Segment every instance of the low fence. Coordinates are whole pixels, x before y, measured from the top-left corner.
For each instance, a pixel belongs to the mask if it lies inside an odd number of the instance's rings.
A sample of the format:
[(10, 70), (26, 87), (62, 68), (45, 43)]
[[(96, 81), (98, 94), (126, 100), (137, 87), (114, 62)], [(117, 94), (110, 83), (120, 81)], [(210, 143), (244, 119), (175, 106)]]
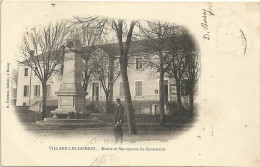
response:
[[(159, 101), (159, 95), (147, 95), (145, 96), (132, 96), (132, 101)], [(106, 101), (106, 97), (104, 96), (90, 96), (90, 97), (86, 99), (92, 101), (96, 102), (99, 101), (104, 102)], [(123, 96), (113, 96), (113, 100), (114, 100), (118, 98), (122, 101), (125, 101), (125, 97)]]

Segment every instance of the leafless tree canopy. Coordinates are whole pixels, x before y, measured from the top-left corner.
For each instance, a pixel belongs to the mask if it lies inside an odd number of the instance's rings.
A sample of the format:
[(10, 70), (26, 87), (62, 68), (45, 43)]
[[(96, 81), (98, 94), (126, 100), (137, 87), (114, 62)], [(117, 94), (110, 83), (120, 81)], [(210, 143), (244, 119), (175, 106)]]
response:
[(20, 48), (20, 52), (23, 56), (23, 60), (18, 62), (25, 65), (31, 68), (42, 83), (42, 90), (43, 94), (42, 101), (42, 119), (45, 119), (46, 110), (47, 88), (46, 84), (49, 78), (53, 73), (57, 69), (58, 65), (62, 63), (64, 58), (64, 46), (66, 38), (68, 38), (69, 34), (69, 30), (66, 22), (61, 22), (54, 24), (49, 24), (45, 27), (41, 27), (37, 29), (35, 28), (32, 29), (31, 32), (27, 32), (27, 34), (23, 36), (23, 42)]
[[(96, 79), (100, 81), (105, 93), (109, 93), (114, 83), (120, 75), (119, 64), (119, 62), (118, 61), (114, 62), (111, 61), (115, 61), (115, 57), (110, 56), (102, 50), (98, 50), (93, 54), (93, 58), (92, 62), (94, 66), (94, 70), (93, 74)], [(112, 80), (111, 79), (111, 75), (113, 75)], [(113, 72), (110, 71), (113, 70)], [(112, 64), (113, 62), (113, 66)]]
[[(129, 21), (121, 19), (111, 19), (98, 16), (91, 16), (87, 17), (74, 17), (66, 22), (62, 22), (55, 24), (50, 24), (46, 27), (42, 27), (38, 29), (34, 28), (23, 37), (23, 44), (20, 50), (25, 59), (19, 63), (29, 66), (35, 73), (44, 85), (53, 72), (57, 69), (57, 65), (63, 63), (64, 46), (66, 37), (75, 38), (81, 41), (82, 47), (83, 86), (86, 92), (90, 79), (94, 78), (100, 81), (104, 90), (108, 95), (115, 81), (121, 75), (122, 78), (128, 117), (129, 130), (130, 134), (135, 134), (136, 130), (134, 120), (134, 112), (128, 78), (128, 67), (132, 65), (133, 61), (133, 56), (138, 56), (142, 59), (143, 65), (153, 73), (159, 74), (160, 78), (160, 88), (159, 92), (160, 98), (160, 110), (161, 114), (160, 121), (163, 126), (165, 124), (164, 103), (164, 93), (163, 89), (164, 75), (167, 74), (176, 80), (176, 85), (180, 86), (182, 78), (187, 78), (190, 84), (189, 88), (191, 93), (191, 103), (193, 103), (193, 94), (195, 85), (199, 75), (200, 69), (199, 50), (191, 34), (184, 27), (166, 22), (154, 21), (145, 21), (137, 20)], [(102, 52), (102, 47), (106, 47), (107, 53)], [(119, 60), (114, 62), (116, 56)], [(111, 53), (110, 50), (117, 50)], [(178, 102), (181, 106), (181, 101)]]
[(23, 36), (23, 42), (19, 52), (23, 54), (24, 60), (18, 62), (30, 67), (41, 81), (47, 81), (48, 79), (56, 68), (63, 60), (63, 46), (65, 43), (65, 41), (69, 34), (68, 28), (66, 27), (67, 23), (65, 22), (59, 22), (61, 23), (51, 24), (45, 27), (40, 27), (39, 29), (33, 28), (31, 32), (27, 32), (27, 34)]

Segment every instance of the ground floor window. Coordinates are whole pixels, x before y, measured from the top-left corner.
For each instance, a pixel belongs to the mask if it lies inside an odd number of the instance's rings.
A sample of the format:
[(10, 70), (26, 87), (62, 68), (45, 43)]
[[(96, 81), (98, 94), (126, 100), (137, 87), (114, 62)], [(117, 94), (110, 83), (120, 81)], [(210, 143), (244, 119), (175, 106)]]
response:
[(29, 94), (29, 86), (28, 85), (24, 85), (24, 90), (23, 94), (24, 92), (24, 97), (28, 96)]
[(40, 96), (40, 85), (34, 85), (34, 96)]
[(93, 83), (92, 84), (92, 101), (99, 101), (99, 83), (97, 82)]
[(142, 96), (142, 81), (136, 81), (135, 84), (135, 96)]

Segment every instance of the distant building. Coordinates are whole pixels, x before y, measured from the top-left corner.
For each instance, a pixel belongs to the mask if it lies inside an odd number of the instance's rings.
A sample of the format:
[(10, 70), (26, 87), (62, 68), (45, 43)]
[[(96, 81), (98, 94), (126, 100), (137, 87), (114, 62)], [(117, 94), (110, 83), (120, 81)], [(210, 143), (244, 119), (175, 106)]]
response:
[[(128, 68), (128, 72), (129, 82), (132, 99), (136, 114), (145, 114), (158, 115), (160, 114), (159, 103), (159, 81), (158, 72), (155, 72), (152, 76), (150, 70), (146, 69), (145, 68), (142, 61), (142, 57), (139, 55), (134, 56), (136, 52), (142, 53), (141, 48), (133, 50), (128, 54), (132, 54), (132, 65)], [(29, 109), (35, 111), (41, 111), (41, 107), (42, 91), (41, 82), (33, 71), (28, 67), (22, 64), (19, 64), (18, 71), (18, 76), (17, 97), (16, 106), (29, 106)], [(91, 80), (88, 87), (87, 92), (86, 100), (87, 104), (94, 103), (99, 108), (101, 112), (104, 110), (105, 94), (99, 81), (97, 80)], [(47, 83), (47, 106), (55, 108), (58, 105), (56, 92), (58, 91), (61, 83), (62, 76), (58, 73), (53, 73), (49, 79)], [(165, 104), (166, 114), (170, 114), (171, 110), (168, 104), (170, 102), (176, 102), (176, 87), (174, 83), (174, 79), (170, 78), (166, 75), (164, 81), (165, 100)], [(121, 75), (114, 84), (113, 89), (113, 99), (120, 98), (124, 104), (124, 93), (122, 80)], [(102, 45), (95, 47), (102, 50), (111, 56), (118, 57), (118, 44), (110, 44), (106, 45)], [(182, 93), (183, 103), (185, 103), (187, 98), (185, 91), (185, 86), (183, 85)], [(60, 65), (56, 68), (62, 68), (62, 65)], [(84, 51), (84, 47), (82, 50)]]

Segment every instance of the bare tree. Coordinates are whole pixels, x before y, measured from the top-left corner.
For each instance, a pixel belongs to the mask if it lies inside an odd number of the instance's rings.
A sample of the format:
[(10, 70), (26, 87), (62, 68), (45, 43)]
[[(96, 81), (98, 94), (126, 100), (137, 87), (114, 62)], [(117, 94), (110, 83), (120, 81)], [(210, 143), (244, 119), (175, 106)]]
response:
[(64, 45), (65, 41), (69, 34), (68, 28), (66, 28), (66, 22), (61, 22), (54, 24), (49, 24), (45, 27), (40, 27), (39, 29), (33, 28), (31, 32), (27, 32), (27, 33), (23, 38), (23, 42), (20, 48), (20, 52), (23, 56), (23, 61), (18, 61), (18, 62), (27, 66), (31, 68), (35, 73), (41, 82), (42, 86), (42, 95), (43, 93), (42, 102), (42, 115), (41, 119), (44, 119), (46, 115), (46, 110), (47, 90), (47, 86), (46, 84), (49, 78), (57, 68), (64, 60)]
[(118, 63), (120, 62), (115, 62), (115, 57), (109, 55), (102, 50), (97, 50), (95, 53), (92, 61), (95, 68), (94, 67), (94, 72), (93, 74), (96, 79), (99, 80), (104, 91), (106, 100), (106, 113), (108, 113), (111, 106), (110, 106), (112, 102), (109, 98), (111, 91), (115, 82), (118, 78), (120, 75), (119, 65)]
[[(126, 21), (120, 19), (118, 20), (112, 20), (112, 25), (116, 33), (120, 50), (119, 54), (120, 56), (119, 60), (120, 64), (120, 70), (122, 77), (124, 92), (126, 104), (127, 112), (128, 123), (129, 129), (129, 134), (137, 134), (135, 122), (134, 117), (134, 110), (132, 102), (131, 94), (129, 84), (127, 69), (128, 67), (128, 60), (129, 56), (128, 54), (131, 44), (133, 32), (134, 27), (136, 23), (136, 21), (131, 21), (129, 27), (129, 29), (125, 27), (127, 27)], [(126, 42), (123, 42), (124, 36), (125, 34), (126, 36)]]
[[(91, 16), (89, 17), (81, 18), (77, 17), (77, 19), (76, 23), (78, 24), (85, 25), (83, 24), (88, 25), (92, 29), (97, 29), (108, 30), (109, 32), (113, 31), (116, 32), (116, 35), (119, 47), (119, 54), (120, 70), (122, 77), (124, 91), (126, 104), (127, 113), (129, 129), (129, 133), (131, 134), (135, 134), (137, 133), (134, 119), (134, 110), (132, 102), (130, 90), (129, 86), (127, 70), (128, 64), (128, 59), (129, 55), (128, 54), (131, 44), (133, 32), (134, 27), (136, 23), (136, 21), (131, 21), (129, 26), (129, 30), (127, 27), (126, 21), (121, 19), (118, 20), (105, 18), (97, 16)], [(107, 31), (102, 31), (102, 35), (103, 34)], [(125, 39), (126, 42), (122, 41)]]
[(90, 81), (93, 76), (94, 68), (95, 68), (92, 62), (90, 61), (93, 56), (93, 52), (98, 48), (95, 46), (102, 43), (102, 38), (106, 33), (106, 29), (107, 19), (95, 16), (91, 16), (84, 18), (74, 17), (73, 20), (69, 20), (70, 24), (70, 28), (74, 30), (73, 34), (74, 34), (75, 38), (79, 39), (81, 42), (83, 46), (82, 63), (83, 74), (82, 78), (83, 80), (82, 85), (86, 93), (87, 93), (88, 86)]
[(169, 44), (168, 42), (169, 48), (169, 50), (171, 54), (171, 56), (168, 63), (170, 64), (169, 68), (167, 71), (168, 75), (175, 79), (177, 95), (178, 112), (181, 113), (182, 106), (181, 95), (181, 89), (182, 83), (181, 83), (183, 79), (185, 71), (185, 63), (186, 53), (189, 48), (187, 48), (187, 32), (182, 29), (177, 33), (172, 35), (169, 39)]
[(90, 83), (92, 76), (93, 78), (93, 74), (95, 66), (94, 65), (91, 61), (92, 55), (94, 48), (94, 47), (91, 48), (87, 47), (85, 48), (83, 48), (83, 53), (81, 57), (83, 61), (82, 61), (81, 65), (83, 70), (82, 81), (82, 86), (85, 92), (88, 93), (87, 91), (88, 89), (89, 81)]
[(196, 90), (196, 86), (200, 73), (200, 54), (198, 46), (197, 47), (195, 40), (191, 37), (193, 36), (189, 35), (189, 40), (187, 40), (187, 47), (188, 49), (186, 51), (186, 71), (185, 73), (188, 79), (189, 99), (190, 111), (191, 115), (193, 115), (194, 105), (194, 94)]
[(198, 49), (194, 40), (191, 35), (186, 29), (182, 28), (181, 27), (180, 31), (169, 38), (169, 50), (172, 55), (170, 59), (169, 58), (169, 63), (171, 64), (167, 72), (170, 76), (174, 78), (176, 82), (177, 97), (178, 107), (178, 111), (181, 112), (182, 105), (181, 100), (181, 86), (183, 85), (182, 80), (186, 78), (188, 80), (188, 84), (186, 85), (188, 88), (188, 92), (190, 100), (189, 101), (191, 114), (193, 110), (193, 101), (194, 91), (195, 85), (199, 76), (200, 67), (198, 66), (200, 65), (199, 60), (199, 54)]
[(140, 35), (140, 36), (144, 38), (144, 39), (141, 43), (146, 49), (145, 53), (143, 53), (143, 58), (145, 65), (152, 69), (155, 69), (159, 71), (159, 90), (160, 112), (160, 123), (161, 125), (165, 125), (165, 119), (164, 102), (165, 104), (164, 76), (168, 69), (170, 65), (169, 61), (170, 57), (170, 53), (168, 49), (169, 37), (175, 32), (176, 26), (168, 23), (154, 22), (146, 21), (146, 25), (139, 25)]

